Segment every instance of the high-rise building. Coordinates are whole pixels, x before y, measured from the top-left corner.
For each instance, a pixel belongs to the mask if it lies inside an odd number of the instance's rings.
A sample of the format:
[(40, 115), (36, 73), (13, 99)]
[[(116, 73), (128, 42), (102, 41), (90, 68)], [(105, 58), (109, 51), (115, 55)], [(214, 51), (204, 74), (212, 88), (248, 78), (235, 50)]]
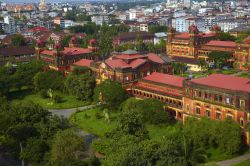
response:
[(184, 7), (189, 8), (191, 7), (191, 0), (183, 0), (183, 3)]
[(7, 16), (4, 17), (4, 22), (6, 25), (5, 29), (6, 33), (11, 34), (17, 33), (16, 32), (15, 21), (13, 17), (12, 19), (12, 17), (7, 15)]
[(39, 10), (42, 11), (46, 11), (47, 10), (47, 6), (45, 0), (40, 0), (39, 6)]

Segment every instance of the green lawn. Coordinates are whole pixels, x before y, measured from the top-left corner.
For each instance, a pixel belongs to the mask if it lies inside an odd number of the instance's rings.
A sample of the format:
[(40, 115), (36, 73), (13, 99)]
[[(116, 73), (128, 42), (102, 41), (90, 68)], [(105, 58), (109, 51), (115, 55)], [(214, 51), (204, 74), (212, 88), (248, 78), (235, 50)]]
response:
[[(85, 131), (89, 132), (95, 135), (102, 137), (107, 132), (111, 131), (111, 130), (116, 128), (117, 124), (117, 117), (118, 117), (120, 113), (114, 112), (110, 114), (110, 123), (104, 121), (103, 112), (98, 109), (100, 108), (94, 108), (96, 109), (92, 109), (85, 111), (76, 113), (72, 115), (70, 119), (71, 123), (75, 124), (76, 125)], [(165, 133), (172, 132), (174, 132), (175, 128), (176, 127), (164, 125), (147, 125), (147, 130), (148, 128), (150, 138), (152, 139), (159, 140), (164, 137)], [(97, 114), (101, 115), (103, 117), (99, 118)]]
[[(111, 130), (116, 128), (117, 122), (117, 117), (118, 117), (120, 113), (116, 112), (114, 112), (109, 115), (110, 117), (110, 123), (104, 121), (103, 113), (99, 108), (95, 108), (93, 109), (87, 110), (82, 112), (78, 112), (72, 115), (70, 119), (70, 122), (83, 130), (91, 133), (97, 136), (102, 137), (103, 137), (105, 133), (111, 131)], [(176, 132), (177, 130), (175, 126), (173, 124), (172, 126), (166, 125), (147, 125), (147, 130), (149, 131), (149, 135), (151, 139), (155, 140), (159, 140), (164, 137), (167, 133), (172, 132)], [(234, 156), (225, 154), (218, 149), (208, 149), (206, 150), (208, 157), (208, 162), (225, 160), (234, 157), (238, 156), (236, 155)]]
[(233, 166), (250, 166), (250, 160), (247, 160), (245, 161), (235, 165)]
[(43, 107), (47, 109), (61, 109), (70, 108), (74, 108), (87, 105), (90, 104), (90, 103), (77, 100), (74, 96), (69, 96), (56, 91), (56, 93), (61, 96), (62, 99), (60, 103), (54, 103), (54, 104), (47, 98), (42, 98), (40, 95), (32, 93), (33, 92), (29, 89), (24, 89), (20, 91), (15, 91), (11, 92), (8, 96), (8, 99), (13, 103), (15, 103), (23, 101), (31, 101), (42, 106)]

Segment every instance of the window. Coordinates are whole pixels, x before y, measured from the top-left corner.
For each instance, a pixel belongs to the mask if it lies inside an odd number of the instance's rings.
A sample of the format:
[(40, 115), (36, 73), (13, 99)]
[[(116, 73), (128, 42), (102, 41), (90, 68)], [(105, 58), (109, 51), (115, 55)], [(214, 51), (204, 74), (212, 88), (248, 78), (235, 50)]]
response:
[(244, 121), (241, 117), (240, 121), (240, 125), (243, 126), (244, 126)]
[(190, 108), (189, 104), (187, 104), (186, 107), (187, 112), (189, 112)]
[(228, 114), (227, 115), (226, 117), (229, 119), (233, 119), (233, 116)]
[(245, 107), (245, 100), (240, 100), (240, 105), (241, 109), (243, 107)]
[(232, 100), (230, 97), (226, 97), (226, 104), (231, 104), (231, 100)]
[(210, 110), (206, 110), (206, 116), (209, 117), (211, 116), (211, 114)]
[(198, 93), (198, 97), (202, 97), (202, 92), (200, 90)]
[(222, 97), (223, 96), (219, 95), (219, 102), (222, 102)]
[(200, 114), (200, 107), (196, 107), (196, 114)]
[(209, 93), (205, 92), (204, 97), (206, 99), (208, 99), (208, 94)]
[(220, 112), (216, 112), (216, 119), (221, 120), (221, 113)]

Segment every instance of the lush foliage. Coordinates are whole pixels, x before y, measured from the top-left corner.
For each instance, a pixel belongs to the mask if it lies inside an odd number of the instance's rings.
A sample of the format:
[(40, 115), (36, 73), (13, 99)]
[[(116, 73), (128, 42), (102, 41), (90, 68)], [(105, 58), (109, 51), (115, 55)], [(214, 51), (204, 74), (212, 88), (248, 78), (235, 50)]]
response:
[(0, 115), (0, 126), (1, 146), (7, 152), (17, 156), (22, 159), (29, 161), (30, 163), (39, 164), (43, 163), (46, 155), (45, 155), (49, 150), (50, 144), (50, 140), (54, 135), (58, 131), (69, 127), (69, 124), (65, 120), (55, 116), (51, 116), (49, 112), (41, 107), (35, 104), (31, 103), (20, 103), (15, 105), (11, 105), (6, 102), (5, 104), (1, 104)]
[(139, 113), (142, 117), (143, 122), (145, 123), (154, 124), (158, 124), (169, 123), (173, 122), (173, 118), (170, 116), (168, 112), (165, 112), (163, 106), (164, 106), (163, 103), (156, 99), (150, 99), (138, 100), (134, 98), (129, 98), (124, 102), (122, 103), (121, 108), (123, 111), (127, 111), (128, 109), (130, 111)]
[(118, 108), (122, 101), (123, 102), (126, 98), (127, 96), (125, 91), (120, 83), (114, 81), (108, 80), (106, 80), (102, 82), (95, 88), (94, 93), (94, 97), (95, 101), (100, 102), (106, 105), (107, 105), (108, 108), (113, 109)]
[(222, 65), (225, 65), (230, 58), (231, 54), (232, 53), (226, 52), (212, 52), (208, 54), (208, 56), (209, 60), (213, 61), (216, 68), (220, 68), (224, 66)]
[(94, 77), (89, 74), (89, 72), (88, 72), (84, 74), (84, 70), (77, 69), (73, 73), (66, 77), (65, 86), (68, 93), (77, 97), (77, 99), (82, 100), (92, 100), (93, 92), (95, 87), (96, 81)]
[(23, 46), (27, 45), (26, 44), (25, 38), (21, 35), (19, 34), (17, 34), (13, 36), (11, 40), (11, 41), (12, 46), (18, 47)]
[(39, 92), (39, 91), (43, 90), (47, 90), (46, 91), (50, 89), (55, 90), (63, 90), (64, 86), (64, 77), (62, 73), (57, 71), (51, 70), (49, 70), (45, 72), (40, 72), (35, 75), (34, 78), (34, 83), (33, 81), (35, 91)]

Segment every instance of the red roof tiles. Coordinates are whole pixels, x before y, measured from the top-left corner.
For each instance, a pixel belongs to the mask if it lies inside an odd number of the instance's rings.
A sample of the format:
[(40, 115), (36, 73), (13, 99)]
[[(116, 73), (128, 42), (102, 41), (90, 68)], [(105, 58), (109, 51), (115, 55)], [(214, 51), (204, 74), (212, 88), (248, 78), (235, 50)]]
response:
[(115, 56), (115, 58), (129, 60), (141, 58), (145, 58), (144, 57), (143, 55), (135, 54), (130, 55), (128, 54), (123, 54)]
[(74, 63), (73, 65), (80, 66), (85, 67), (83, 66), (90, 67), (90, 65), (93, 61), (94, 60), (82, 59), (81, 60)]
[(214, 87), (220, 88), (223, 89), (231, 90), (240, 91), (250, 92), (250, 79), (248, 78), (242, 78), (234, 76), (229, 75), (217, 74), (212, 74), (207, 77), (201, 78), (199, 78), (191, 80), (191, 82), (198, 84)]
[[(87, 48), (78, 48), (74, 47), (70, 48), (68, 47), (64, 47), (64, 50), (62, 52), (64, 55), (69, 56), (79, 55), (84, 54), (90, 53), (93, 51)], [(49, 55), (53, 55), (53, 51), (51, 50), (45, 50), (40, 53), (42, 54)]]
[(183, 87), (183, 82), (185, 79), (185, 78), (172, 75), (166, 74), (155, 72), (150, 75), (145, 77), (144, 80), (152, 81), (153, 82), (160, 83), (164, 84), (169, 85), (180, 87)]
[(164, 64), (165, 62), (157, 55), (153, 53), (149, 53), (148, 55), (147, 53), (148, 59), (152, 61), (160, 64)]
[(212, 40), (210, 41), (205, 45), (209, 46), (222, 47), (236, 47), (236, 43), (232, 41), (222, 41), (216, 40)]
[[(189, 39), (190, 38), (190, 34), (186, 32), (178, 34), (177, 34), (173, 37), (176, 38)], [(213, 37), (216, 35), (213, 33), (201, 33), (197, 35), (200, 37), (205, 37), (203, 38), (209, 37)]]

